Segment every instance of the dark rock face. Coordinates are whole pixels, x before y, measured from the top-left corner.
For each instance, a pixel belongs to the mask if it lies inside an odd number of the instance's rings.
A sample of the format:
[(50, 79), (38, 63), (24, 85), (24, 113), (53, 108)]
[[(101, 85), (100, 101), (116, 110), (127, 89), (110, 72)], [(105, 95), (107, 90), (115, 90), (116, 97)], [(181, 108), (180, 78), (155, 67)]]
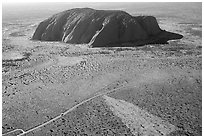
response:
[(95, 47), (114, 45), (126, 43), (133, 43), (136, 45), (141, 45), (153, 43), (164, 43), (169, 40), (176, 39), (180, 39), (184, 36), (177, 34), (171, 33), (160, 29), (157, 22), (155, 17), (151, 16), (140, 16), (134, 17), (123, 11), (101, 10), (96, 10), (88, 8), (76, 8), (59, 13), (47, 19), (39, 24), (33, 36), (32, 40), (53, 41), (62, 41), (66, 43), (79, 44), (89, 44)]

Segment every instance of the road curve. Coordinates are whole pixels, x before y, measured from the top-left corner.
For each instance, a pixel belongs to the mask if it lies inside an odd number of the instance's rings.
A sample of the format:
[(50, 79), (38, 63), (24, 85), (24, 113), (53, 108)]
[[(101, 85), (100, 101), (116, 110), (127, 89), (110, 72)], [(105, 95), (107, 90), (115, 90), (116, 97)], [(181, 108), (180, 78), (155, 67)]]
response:
[[(129, 85), (125, 85), (127, 86), (124, 86), (116, 88), (104, 93), (99, 93), (99, 94), (85, 100), (74, 106), (63, 113), (62, 113), (54, 118), (44, 123), (29, 130), (25, 131), (22, 131), (24, 132), (20, 134), (17, 136), (22, 136), (28, 133), (38, 129), (58, 119), (64, 115), (72, 111), (78, 107), (79, 106), (91, 100), (100, 96), (103, 96), (104, 95), (120, 89), (127, 87)], [(102, 90), (108, 86), (110, 85), (110, 84), (108, 85), (102, 89)], [(16, 129), (12, 131), (18, 130)], [(9, 131), (8, 133), (10, 133)]]

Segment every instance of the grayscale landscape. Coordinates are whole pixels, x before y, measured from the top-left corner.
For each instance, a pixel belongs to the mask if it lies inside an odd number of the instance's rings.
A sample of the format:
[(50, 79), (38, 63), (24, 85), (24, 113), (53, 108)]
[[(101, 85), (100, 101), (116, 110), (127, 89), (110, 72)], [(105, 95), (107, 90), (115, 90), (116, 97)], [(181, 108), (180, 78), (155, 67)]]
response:
[(2, 135), (7, 136), (79, 136), (149, 136), (202, 136), (202, 3), (155, 3), (62, 3), (3, 3), (2, 10)]

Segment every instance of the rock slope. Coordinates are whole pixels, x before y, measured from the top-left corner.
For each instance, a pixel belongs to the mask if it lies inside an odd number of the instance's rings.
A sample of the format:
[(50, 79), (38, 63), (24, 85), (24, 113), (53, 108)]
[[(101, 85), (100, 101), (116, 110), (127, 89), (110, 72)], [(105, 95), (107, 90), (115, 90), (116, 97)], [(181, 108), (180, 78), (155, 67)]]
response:
[(96, 10), (89, 8), (77, 8), (65, 11), (60, 13), (56, 14), (49, 18), (41, 22), (34, 33), (32, 38), (33, 40), (52, 41), (62, 41), (66, 43), (79, 44), (88, 44), (94, 47), (98, 47), (111, 45), (112, 46), (125, 43), (133, 43), (136, 45), (141, 45), (153, 43), (165, 43), (169, 40), (176, 39), (180, 39), (184, 36), (177, 34), (168, 32), (160, 29), (160, 28), (155, 17), (151, 16), (140, 16), (134, 17), (123, 11), (105, 10)]

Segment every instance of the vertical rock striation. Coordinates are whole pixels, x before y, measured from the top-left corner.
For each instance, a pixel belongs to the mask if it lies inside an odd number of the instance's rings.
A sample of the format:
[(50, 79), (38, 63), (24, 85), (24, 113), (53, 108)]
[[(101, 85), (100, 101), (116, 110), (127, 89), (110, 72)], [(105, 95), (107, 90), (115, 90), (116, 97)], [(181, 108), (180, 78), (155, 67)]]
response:
[(61, 41), (66, 43), (79, 44), (89, 44), (95, 47), (123, 44), (124, 43), (133, 43), (136, 45), (142, 45), (152, 43), (165, 43), (169, 40), (176, 39), (180, 39), (184, 36), (168, 32), (161, 30), (159, 26), (155, 17), (151, 16), (140, 16), (134, 17), (123, 11), (105, 10), (96, 10), (89, 8), (76, 8), (70, 10), (64, 11), (60, 13), (56, 14), (49, 18), (41, 22), (38, 26), (32, 38), (33, 40), (50, 41)]

